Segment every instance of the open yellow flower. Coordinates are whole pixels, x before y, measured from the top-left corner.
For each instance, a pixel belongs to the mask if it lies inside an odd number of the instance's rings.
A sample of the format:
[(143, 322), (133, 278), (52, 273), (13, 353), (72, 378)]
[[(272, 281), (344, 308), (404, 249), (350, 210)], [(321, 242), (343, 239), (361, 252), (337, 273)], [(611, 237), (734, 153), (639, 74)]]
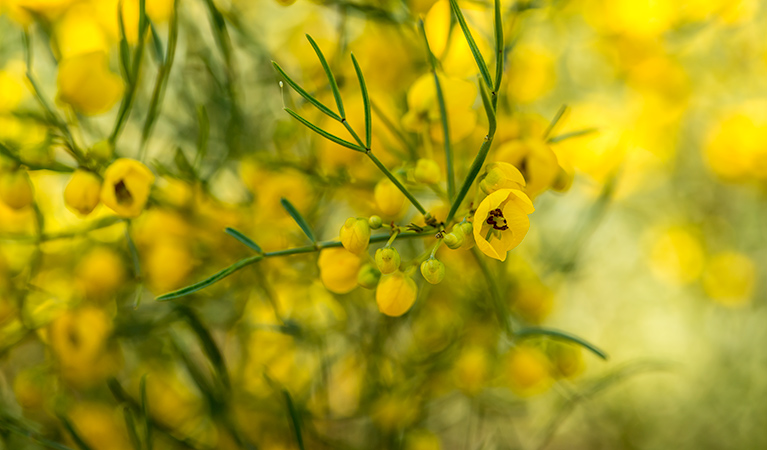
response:
[(526, 194), (516, 189), (500, 189), (487, 196), (480, 204), (475, 213), (473, 224), (473, 235), (479, 249), (488, 256), (502, 261), (506, 259), (507, 252), (517, 246), (525, 236), (529, 228), (529, 220), (528, 215), (534, 211), (532, 203)]
[(101, 193), (101, 199), (104, 204), (122, 217), (138, 217), (143, 210), (148, 199), (151, 187), (154, 181), (154, 175), (144, 164), (136, 160), (125, 158), (119, 158), (106, 169), (104, 176), (104, 181)]
[(108, 67), (107, 54), (101, 50), (71, 57), (63, 60), (59, 66), (58, 79), (58, 99), (86, 115), (97, 115), (109, 111), (122, 96), (123, 90), (123, 84), (121, 78), (116, 74), (110, 71)]

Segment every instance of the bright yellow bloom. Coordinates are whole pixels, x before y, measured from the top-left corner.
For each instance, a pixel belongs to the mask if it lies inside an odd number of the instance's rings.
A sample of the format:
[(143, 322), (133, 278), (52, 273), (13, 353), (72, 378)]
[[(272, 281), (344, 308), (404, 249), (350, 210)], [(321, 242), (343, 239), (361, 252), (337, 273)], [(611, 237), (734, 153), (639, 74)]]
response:
[(396, 317), (403, 315), (411, 308), (417, 297), (417, 286), (413, 279), (402, 272), (397, 271), (393, 274), (382, 277), (378, 285), (376, 292), (376, 301), (380, 312), (389, 316)]
[(340, 239), (342, 244), (345, 249), (355, 254), (361, 254), (367, 249), (369, 242), (371, 232), (367, 219), (348, 218), (340, 230)]
[(489, 195), (481, 202), (474, 215), (473, 228), (473, 236), (479, 249), (488, 256), (502, 261), (506, 260), (506, 253), (518, 245), (525, 236), (529, 228), (529, 220), (528, 215), (534, 211), (532, 203), (528, 197), (522, 191), (515, 189), (501, 189)]
[(59, 64), (58, 79), (58, 99), (87, 115), (97, 115), (109, 111), (121, 98), (123, 91), (123, 84), (121, 78), (109, 70), (107, 62), (107, 53), (100, 51), (78, 55), (64, 60)]
[(22, 169), (0, 174), (0, 200), (12, 209), (19, 210), (29, 206), (33, 201), (33, 189), (31, 181), (27, 172)]
[(67, 207), (74, 212), (83, 216), (90, 214), (100, 201), (101, 179), (95, 174), (87, 170), (79, 169), (74, 172), (64, 191), (64, 200)]
[(319, 256), (318, 263), (320, 271), (320, 278), (325, 287), (330, 291), (339, 294), (344, 294), (353, 290), (357, 285), (357, 277), (362, 263), (359, 257), (342, 248), (329, 248), (321, 251)]
[(104, 176), (104, 182), (101, 193), (101, 201), (121, 217), (136, 217), (140, 215), (144, 208), (148, 199), (151, 187), (155, 178), (151, 171), (142, 163), (136, 160), (125, 158), (121, 158), (112, 163), (106, 170)]

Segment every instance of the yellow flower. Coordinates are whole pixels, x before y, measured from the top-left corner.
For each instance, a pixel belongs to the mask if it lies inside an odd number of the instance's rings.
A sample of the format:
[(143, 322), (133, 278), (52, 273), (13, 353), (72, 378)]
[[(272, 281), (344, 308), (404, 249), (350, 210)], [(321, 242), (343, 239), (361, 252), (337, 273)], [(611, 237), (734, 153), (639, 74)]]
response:
[(401, 272), (397, 272), (383, 277), (378, 285), (376, 292), (376, 301), (380, 312), (389, 316), (396, 317), (401, 316), (411, 308), (417, 297), (417, 287), (413, 279)]
[(93, 300), (101, 300), (109, 298), (117, 292), (123, 284), (126, 278), (126, 270), (125, 265), (119, 254), (108, 247), (96, 247), (88, 252), (78, 264), (75, 270), (75, 280), (80, 287), (85, 298)]
[(405, 206), (406, 198), (398, 188), (389, 179), (385, 178), (376, 184), (374, 191), (374, 197), (378, 208), (381, 214), (388, 217), (397, 216), (400, 214)]
[(106, 170), (104, 176), (104, 182), (101, 192), (101, 201), (121, 217), (136, 217), (140, 215), (144, 208), (148, 199), (151, 187), (154, 181), (154, 174), (142, 163), (133, 159), (121, 158), (112, 163)]
[(108, 70), (107, 55), (104, 51), (97, 51), (78, 55), (64, 60), (60, 63), (57, 80), (58, 84), (58, 99), (87, 115), (95, 115), (104, 113), (110, 110), (121, 97), (123, 92), (122, 78)]
[(552, 383), (553, 379), (551, 376), (551, 364), (546, 355), (537, 348), (527, 345), (521, 345), (511, 350), (506, 361), (506, 368), (509, 383), (512, 389), (517, 395), (524, 396), (529, 396), (544, 392)]
[(474, 215), (473, 228), (473, 235), (477, 246), (482, 252), (491, 257), (502, 261), (506, 260), (506, 253), (518, 245), (525, 236), (529, 228), (529, 219), (527, 215), (533, 212), (534, 208), (531, 201), (523, 192), (516, 189), (501, 189), (489, 195), (481, 202)]
[(367, 219), (348, 218), (340, 231), (340, 239), (344, 248), (350, 252), (356, 254), (361, 254), (367, 249), (370, 237), (370, 228)]
[(339, 294), (344, 294), (353, 290), (357, 285), (357, 278), (361, 264), (361, 260), (357, 255), (353, 254), (342, 248), (329, 248), (321, 251), (318, 261), (318, 265), (320, 270), (320, 278), (325, 287), (330, 291)]
[(503, 161), (510, 163), (519, 168), (526, 181), (524, 192), (529, 196), (533, 198), (554, 185), (560, 173), (561, 169), (555, 154), (542, 138), (529, 138), (509, 141), (501, 146), (495, 153), (497, 161)]
[(64, 190), (64, 200), (67, 207), (71, 210), (81, 215), (86, 215), (90, 214), (100, 201), (101, 179), (95, 174), (87, 170), (77, 169)]
[(0, 200), (12, 209), (19, 210), (29, 206), (33, 201), (33, 188), (28, 173), (24, 170), (16, 170), (14, 171), (5, 173), (0, 176)]

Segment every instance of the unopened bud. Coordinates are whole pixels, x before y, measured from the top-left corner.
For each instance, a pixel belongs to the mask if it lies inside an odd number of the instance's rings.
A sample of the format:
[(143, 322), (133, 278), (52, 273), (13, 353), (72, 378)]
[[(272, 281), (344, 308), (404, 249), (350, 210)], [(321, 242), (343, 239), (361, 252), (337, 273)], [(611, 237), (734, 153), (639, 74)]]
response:
[(373, 215), (369, 217), (368, 222), (370, 228), (375, 230), (380, 228), (381, 227), (383, 222), (382, 221), (381, 217), (377, 215)]
[(342, 245), (350, 252), (356, 254), (360, 254), (366, 250), (370, 239), (370, 228), (366, 219), (348, 218), (340, 230), (340, 237)]
[(375, 256), (375, 260), (378, 268), (383, 274), (390, 274), (396, 271), (399, 267), (401, 260), (400, 256), (396, 249), (389, 247), (377, 249)]
[(423, 158), (418, 160), (414, 172), (415, 180), (420, 183), (427, 184), (436, 184), (440, 179), (440, 169), (435, 160)]
[(376, 287), (378, 283), (381, 276), (381, 272), (375, 267), (371, 264), (365, 264), (360, 270), (358, 274), (357, 281), (359, 285), (363, 287), (368, 289), (372, 289)]
[(444, 278), (446, 270), (445, 265), (440, 261), (436, 259), (428, 259), (421, 264), (420, 269), (421, 273), (426, 281), (432, 284), (439, 284)]

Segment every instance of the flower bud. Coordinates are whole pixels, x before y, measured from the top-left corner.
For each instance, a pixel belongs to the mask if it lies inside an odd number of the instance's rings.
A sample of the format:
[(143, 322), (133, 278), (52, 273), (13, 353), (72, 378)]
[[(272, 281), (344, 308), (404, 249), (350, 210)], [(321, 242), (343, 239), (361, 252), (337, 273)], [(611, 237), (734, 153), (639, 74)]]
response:
[(375, 267), (371, 264), (365, 264), (360, 270), (357, 277), (357, 283), (361, 286), (367, 289), (371, 289), (375, 288), (379, 281), (381, 276), (381, 272)]
[(453, 231), (455, 231), (456, 227), (459, 227), (465, 236), (463, 247), (466, 249), (470, 249), (474, 247), (475, 243), (473, 232), (473, 227), (472, 223), (466, 222), (461, 223), (455, 226)]
[(446, 270), (444, 264), (440, 261), (436, 259), (428, 259), (421, 264), (420, 269), (421, 273), (426, 281), (432, 284), (439, 284), (444, 278)]
[(125, 158), (119, 158), (106, 169), (104, 176), (104, 182), (101, 193), (101, 199), (103, 203), (121, 217), (138, 217), (143, 210), (149, 197), (150, 190), (154, 180), (154, 175), (144, 164), (136, 160)]
[(368, 246), (370, 237), (370, 229), (367, 219), (349, 218), (342, 227), (340, 231), (340, 237), (343, 247), (353, 254), (360, 254), (366, 250)]
[(406, 198), (393, 182), (386, 178), (384, 178), (376, 184), (374, 191), (374, 195), (377, 206), (382, 215), (387, 216), (396, 216), (400, 214), (405, 206)]
[(357, 280), (361, 262), (358, 256), (340, 248), (328, 248), (321, 251), (319, 256), (318, 263), (320, 271), (320, 278), (325, 287), (330, 291), (339, 294), (344, 294), (353, 290), (357, 285)]
[(108, 140), (104, 140), (98, 142), (91, 147), (88, 152), (89, 156), (100, 162), (109, 162), (112, 158), (114, 149), (112, 144)]
[(500, 189), (521, 189), (525, 184), (525, 179), (519, 170), (511, 164), (503, 162), (495, 162), (488, 165), (486, 169), (486, 175), (479, 184), (483, 192), (488, 195)]
[(382, 220), (380, 216), (376, 215), (373, 215), (369, 217), (368, 222), (370, 228), (376, 230), (374, 229), (379, 229), (382, 225)]
[(415, 301), (417, 296), (417, 287), (413, 279), (401, 272), (395, 272), (394, 274), (382, 277), (376, 289), (376, 301), (380, 312), (389, 316), (396, 317), (400, 316), (409, 310)]
[(417, 161), (414, 173), (415, 180), (420, 183), (427, 184), (436, 184), (440, 179), (440, 169), (435, 160), (422, 158)]
[(87, 170), (79, 169), (74, 172), (64, 191), (64, 200), (67, 207), (74, 212), (84, 216), (90, 214), (100, 201), (101, 179), (95, 174)]
[(22, 169), (0, 174), (0, 200), (12, 209), (18, 210), (29, 206), (33, 201), (33, 188), (28, 173)]
[(400, 256), (396, 249), (389, 247), (385, 247), (377, 250), (375, 256), (376, 265), (382, 274), (390, 274), (398, 269), (401, 261)]
[(454, 249), (458, 249), (464, 243), (465, 237), (464, 233), (460, 228), (454, 227), (453, 232), (445, 234), (443, 239), (445, 243), (449, 248)]

